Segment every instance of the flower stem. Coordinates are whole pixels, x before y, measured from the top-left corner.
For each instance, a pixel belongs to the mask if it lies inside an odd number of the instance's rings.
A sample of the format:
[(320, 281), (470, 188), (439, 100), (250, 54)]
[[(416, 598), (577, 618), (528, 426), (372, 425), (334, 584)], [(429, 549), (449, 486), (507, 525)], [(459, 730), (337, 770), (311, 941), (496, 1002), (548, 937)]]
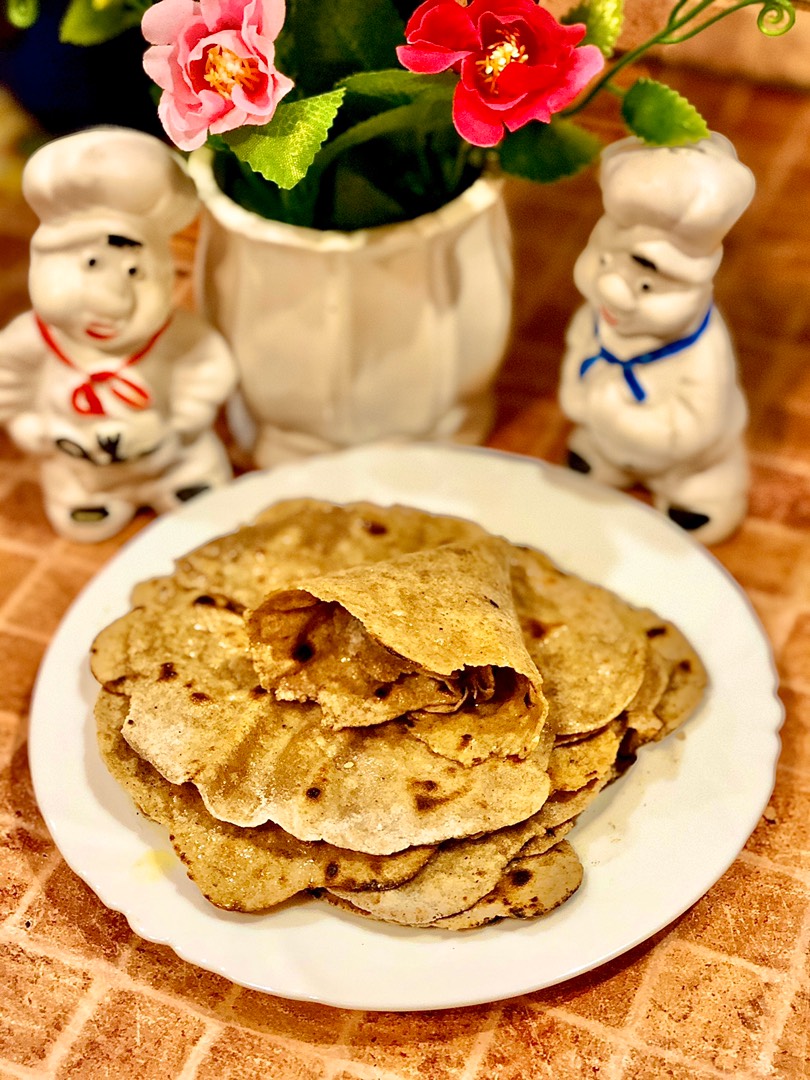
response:
[(715, 0), (678, 0), (670, 12), (667, 22), (662, 28), (636, 47), (623, 54), (591, 87), (587, 94), (574, 105), (563, 111), (562, 116), (569, 117), (581, 112), (604, 88), (614, 93), (623, 94), (611, 81), (618, 72), (635, 62), (649, 50), (657, 46), (678, 44), (700, 33), (708, 27), (729, 15), (746, 7), (756, 5), (761, 8), (757, 21), (760, 31), (769, 36), (779, 36), (787, 32), (795, 23), (796, 13), (790, 0), (740, 0), (732, 6), (702, 20), (695, 25), (689, 26), (710, 7)]

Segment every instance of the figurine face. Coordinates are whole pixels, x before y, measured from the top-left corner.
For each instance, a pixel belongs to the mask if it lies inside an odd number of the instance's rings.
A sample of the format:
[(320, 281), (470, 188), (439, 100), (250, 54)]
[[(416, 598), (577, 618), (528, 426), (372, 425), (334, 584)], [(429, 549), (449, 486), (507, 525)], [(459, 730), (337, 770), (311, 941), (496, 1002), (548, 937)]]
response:
[(676, 279), (668, 275), (652, 261), (638, 253), (639, 233), (637, 229), (622, 229), (607, 217), (603, 217), (598, 223), (575, 266), (574, 277), (578, 289), (600, 315), (602, 322), (622, 336), (650, 336), (668, 341), (685, 333), (697, 319), (705, 314), (712, 297), (711, 281), (697, 284)]
[(50, 326), (60, 331), (79, 344), (90, 345), (103, 352), (117, 354), (136, 349), (147, 341), (165, 322), (171, 310), (173, 265), (170, 252), (121, 236), (105, 234), (87, 242), (57, 250), (32, 251), (29, 279), (29, 291), (34, 311)]

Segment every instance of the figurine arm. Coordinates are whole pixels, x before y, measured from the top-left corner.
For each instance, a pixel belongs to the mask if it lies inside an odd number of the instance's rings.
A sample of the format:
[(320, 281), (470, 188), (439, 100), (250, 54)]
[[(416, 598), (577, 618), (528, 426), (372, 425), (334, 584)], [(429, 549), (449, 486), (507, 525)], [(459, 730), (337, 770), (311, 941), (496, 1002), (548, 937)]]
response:
[(581, 423), (586, 419), (587, 407), (587, 392), (580, 375), (580, 369), (583, 359), (597, 350), (594, 332), (594, 317), (590, 305), (584, 304), (576, 311), (566, 331), (566, 351), (563, 358), (559, 391), (559, 400), (562, 410), (569, 419), (576, 423)]
[(40, 370), (44, 361), (44, 352), (34, 324), (31, 312), (25, 312), (14, 319), (0, 334), (0, 423), (6, 424), (17, 415), (35, 408)]
[(738, 408), (735, 404), (736, 376), (732, 355), (725, 342), (706, 341), (707, 347), (696, 353), (667, 391), (654, 393), (643, 403), (630, 402), (628, 390), (619, 379), (603, 386), (598, 400), (591, 399), (589, 415), (591, 428), (612, 444), (614, 456), (617, 446), (626, 448), (631, 460), (641, 453), (658, 467), (666, 467), (697, 455), (719, 441), (729, 429), (739, 422)]
[(15, 444), (27, 452), (41, 454), (52, 448), (46, 421), (38, 407), (38, 395), (41, 370), (46, 356), (30, 310), (18, 316), (0, 333), (0, 424), (5, 425)]
[(172, 373), (170, 395), (172, 427), (182, 436), (194, 436), (213, 423), (218, 409), (236, 386), (236, 369), (230, 350), (222, 336), (209, 325), (200, 319), (185, 312), (178, 312), (175, 317), (178, 321), (182, 339)]

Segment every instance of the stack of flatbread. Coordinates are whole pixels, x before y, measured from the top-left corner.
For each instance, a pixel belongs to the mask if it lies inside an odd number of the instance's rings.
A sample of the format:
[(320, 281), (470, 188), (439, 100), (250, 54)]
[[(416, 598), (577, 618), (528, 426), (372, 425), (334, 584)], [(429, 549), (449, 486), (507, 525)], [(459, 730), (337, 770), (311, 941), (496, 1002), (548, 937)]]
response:
[(537, 550), (514, 545), (471, 522), (409, 508), (299, 500), (278, 503), (241, 528), (184, 556), (171, 574), (136, 586), (131, 610), (103, 631), (92, 646), (92, 670), (101, 687), (95, 709), (102, 758), (142, 813), (164, 826), (190, 877), (213, 904), (226, 909), (258, 913), (304, 893), (365, 917), (410, 926), (465, 930), (507, 917), (541, 916), (574, 894), (582, 879), (581, 862), (565, 836), (593, 797), (632, 763), (640, 746), (671, 733), (697, 706), (706, 684), (705, 670), (690, 644), (672, 624), (562, 570)]

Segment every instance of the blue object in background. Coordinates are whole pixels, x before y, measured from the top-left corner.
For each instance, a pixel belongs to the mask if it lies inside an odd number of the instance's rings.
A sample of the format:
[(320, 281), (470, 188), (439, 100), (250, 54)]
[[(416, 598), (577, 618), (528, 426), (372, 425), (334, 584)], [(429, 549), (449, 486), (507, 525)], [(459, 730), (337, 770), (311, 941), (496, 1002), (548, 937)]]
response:
[(151, 83), (141, 68), (141, 60), (146, 44), (137, 27), (104, 44), (85, 47), (61, 44), (58, 37), (58, 28), (64, 9), (64, 0), (42, 0), (41, 16), (30, 29), (19, 31), (4, 23), (0, 37), (0, 82), (49, 135), (61, 135), (95, 124), (114, 123), (162, 135), (150, 89)]

